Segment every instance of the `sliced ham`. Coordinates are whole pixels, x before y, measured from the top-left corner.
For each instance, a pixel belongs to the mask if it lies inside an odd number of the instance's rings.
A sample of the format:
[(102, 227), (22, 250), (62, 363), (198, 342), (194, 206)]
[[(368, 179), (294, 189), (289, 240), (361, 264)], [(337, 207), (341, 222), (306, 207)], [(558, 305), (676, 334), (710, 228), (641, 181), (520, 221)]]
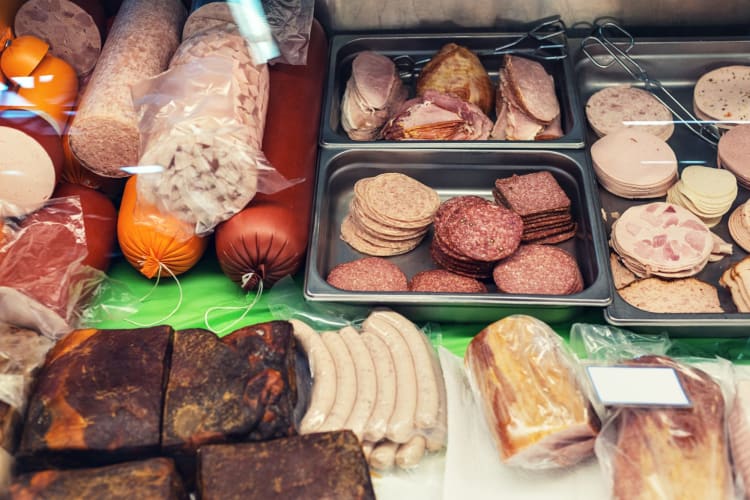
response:
[(382, 134), (385, 139), (399, 140), (488, 140), (493, 124), (477, 106), (450, 95), (428, 90), (422, 96), (406, 101), (396, 113), (383, 128)]
[(541, 64), (535, 61), (517, 56), (505, 55), (505, 68), (513, 91), (521, 108), (534, 119), (544, 123), (550, 123), (560, 112), (560, 106), (555, 91), (554, 81)]

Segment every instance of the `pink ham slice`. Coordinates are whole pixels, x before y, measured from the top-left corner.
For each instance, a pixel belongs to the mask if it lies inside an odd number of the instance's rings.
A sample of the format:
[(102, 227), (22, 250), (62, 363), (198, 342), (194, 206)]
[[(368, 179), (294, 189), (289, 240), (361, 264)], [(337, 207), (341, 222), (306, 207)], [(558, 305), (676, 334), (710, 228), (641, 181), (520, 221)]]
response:
[(399, 140), (488, 140), (493, 124), (477, 106), (450, 95), (428, 90), (422, 96), (406, 101), (396, 113), (383, 128), (382, 134), (385, 139)]
[(554, 81), (541, 64), (532, 60), (516, 56), (505, 55), (505, 69), (510, 83), (510, 87), (519, 103), (520, 108), (534, 119), (545, 124), (549, 123), (560, 114), (560, 106), (555, 92)]

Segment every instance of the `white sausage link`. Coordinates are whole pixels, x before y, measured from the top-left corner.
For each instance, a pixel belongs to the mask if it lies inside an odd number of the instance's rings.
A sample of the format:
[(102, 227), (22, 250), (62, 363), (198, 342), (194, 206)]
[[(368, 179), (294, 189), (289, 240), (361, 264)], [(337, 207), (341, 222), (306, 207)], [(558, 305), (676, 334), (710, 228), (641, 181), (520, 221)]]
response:
[(400, 445), (396, 453), (395, 462), (401, 469), (410, 469), (415, 467), (418, 465), (425, 453), (426, 443), (425, 438), (420, 435), (416, 435), (408, 442)]
[(414, 421), (417, 402), (417, 383), (414, 364), (409, 348), (402, 336), (392, 325), (381, 317), (371, 314), (363, 323), (364, 329), (371, 331), (382, 339), (388, 347), (394, 362), (397, 386), (396, 397), (396, 404), (392, 415), (389, 421), (386, 436), (389, 440), (399, 443), (405, 443), (411, 438), (415, 430)]
[(382, 441), (376, 445), (370, 455), (370, 465), (374, 468), (383, 471), (393, 468), (395, 461), (396, 452), (399, 444), (389, 441)]
[(377, 394), (377, 384), (373, 360), (369, 351), (358, 331), (348, 326), (339, 330), (339, 334), (346, 345), (353, 359), (356, 376), (357, 391), (355, 404), (343, 428), (350, 429), (362, 442), (364, 430), (374, 407)]
[(407, 345), (413, 359), (417, 385), (417, 397), (415, 417), (416, 428), (424, 430), (431, 429), (437, 427), (439, 404), (439, 386), (433, 365), (434, 353), (425, 341), (426, 337), (411, 321), (396, 312), (388, 310), (381, 310), (372, 313), (370, 317), (381, 318), (395, 328), (400, 333)]
[(293, 319), (289, 321), (292, 325), (295, 338), (300, 342), (307, 356), (313, 380), (312, 393), (309, 406), (300, 424), (299, 433), (304, 434), (314, 432), (322, 425), (332, 408), (336, 397), (337, 390), (336, 369), (335, 364), (330, 352), (318, 333), (304, 322)]
[(337, 381), (335, 401), (325, 421), (319, 428), (318, 432), (333, 431), (343, 429), (355, 403), (357, 387), (356, 373), (351, 355), (344, 341), (336, 331), (326, 331), (321, 334), (321, 338), (331, 353), (336, 369)]
[(390, 419), (393, 413), (396, 403), (397, 386), (394, 362), (388, 347), (380, 337), (370, 331), (364, 330), (361, 336), (371, 355), (374, 364), (377, 382), (377, 393), (375, 406), (365, 427), (364, 436), (367, 441), (378, 442), (385, 437)]
[(369, 464), (371, 454), (375, 446), (375, 443), (368, 441), (364, 441), (361, 445), (363, 453), (365, 459)]

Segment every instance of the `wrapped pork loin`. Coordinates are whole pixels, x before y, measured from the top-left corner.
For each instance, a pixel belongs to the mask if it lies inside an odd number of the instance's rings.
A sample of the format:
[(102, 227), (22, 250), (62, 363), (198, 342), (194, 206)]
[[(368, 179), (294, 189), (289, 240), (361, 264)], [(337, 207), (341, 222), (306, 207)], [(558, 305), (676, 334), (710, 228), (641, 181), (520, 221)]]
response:
[(735, 498), (725, 418), (726, 408), (721, 388), (706, 372), (660, 355), (645, 355), (623, 363), (627, 365), (647, 367), (668, 367), (674, 369), (685, 392), (692, 404), (691, 408), (655, 408), (623, 407), (605, 424), (596, 444), (596, 454), (608, 476), (613, 498), (617, 500), (634, 499), (675, 499), (686, 500)]
[(341, 103), (341, 125), (351, 139), (359, 141), (367, 141), (379, 139), (381, 129), (385, 123), (405, 100), (407, 96), (407, 90), (403, 85), (393, 61), (389, 58), (371, 51), (362, 51), (352, 61), (352, 73), (347, 82)]
[(469, 377), (502, 460), (509, 465), (533, 469), (545, 469), (572, 465), (592, 455), (600, 422), (576, 377), (575, 366), (572, 357), (565, 349), (562, 339), (545, 323), (530, 316), (513, 315), (491, 324), (474, 337), (466, 350), (465, 361)]

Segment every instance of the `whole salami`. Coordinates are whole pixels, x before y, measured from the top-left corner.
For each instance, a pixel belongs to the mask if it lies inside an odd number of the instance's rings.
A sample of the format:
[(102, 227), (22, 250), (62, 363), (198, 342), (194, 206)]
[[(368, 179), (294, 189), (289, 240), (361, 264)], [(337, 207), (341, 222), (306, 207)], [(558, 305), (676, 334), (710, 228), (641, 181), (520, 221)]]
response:
[(82, 165), (96, 173), (108, 177), (125, 177), (129, 174), (121, 167), (136, 165), (138, 161), (139, 135), (137, 120), (131, 97), (131, 84), (157, 74), (165, 69), (180, 40), (180, 32), (186, 13), (180, 0), (125, 0), (118, 13), (93, 73), (80, 102), (79, 108), (70, 128), (69, 138), (71, 150)]

